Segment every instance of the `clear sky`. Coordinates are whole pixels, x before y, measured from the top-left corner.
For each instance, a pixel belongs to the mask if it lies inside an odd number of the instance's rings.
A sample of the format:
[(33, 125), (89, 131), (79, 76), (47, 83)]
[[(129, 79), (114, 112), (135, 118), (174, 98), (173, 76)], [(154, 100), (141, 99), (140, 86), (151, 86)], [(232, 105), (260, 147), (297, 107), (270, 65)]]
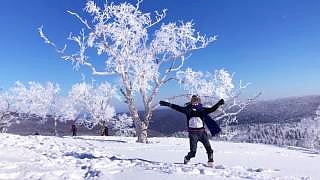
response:
[[(144, 0), (141, 8), (147, 12), (151, 12), (155, 10), (168, 9), (167, 16), (164, 22), (184, 20), (193, 20), (197, 30), (208, 35), (218, 35), (218, 41), (210, 44), (208, 48), (194, 52), (185, 64), (195, 70), (210, 71), (220, 68), (224, 68), (231, 72), (235, 72), (235, 79), (253, 83), (247, 91), (252, 94), (259, 91), (263, 92), (262, 99), (271, 99), (281, 97), (320, 94), (320, 1), (284, 0), (195, 0)], [(63, 90), (69, 89), (73, 83), (79, 82), (81, 78), (80, 73), (73, 71), (71, 64), (61, 60), (51, 47), (43, 43), (37, 31), (38, 26), (44, 25), (44, 29), (48, 36), (59, 45), (63, 46), (70, 31), (79, 32), (81, 26), (75, 18), (66, 13), (67, 10), (83, 13), (85, 1), (75, 0), (56, 0), (52, 1), (42, 0), (9, 0), (1, 2), (0, 11), (0, 87), (7, 88), (11, 86), (18, 80), (25, 82), (33, 80), (42, 82), (51, 81), (58, 82)], [(176, 86), (172, 83), (167, 87), (162, 89), (162, 97), (179, 93), (170, 89)], [(101, 4), (102, 0), (96, 0)], [(113, 2), (124, 2), (116, 0)]]

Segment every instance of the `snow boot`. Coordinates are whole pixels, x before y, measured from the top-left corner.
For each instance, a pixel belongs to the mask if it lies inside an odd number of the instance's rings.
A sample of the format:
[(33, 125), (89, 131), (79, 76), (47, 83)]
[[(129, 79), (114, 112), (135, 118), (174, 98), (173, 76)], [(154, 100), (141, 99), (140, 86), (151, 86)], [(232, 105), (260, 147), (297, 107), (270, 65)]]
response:
[(213, 162), (214, 161), (208, 161), (207, 166), (213, 168), (214, 167)]
[(188, 160), (185, 156), (184, 158), (184, 164), (186, 164), (191, 160)]

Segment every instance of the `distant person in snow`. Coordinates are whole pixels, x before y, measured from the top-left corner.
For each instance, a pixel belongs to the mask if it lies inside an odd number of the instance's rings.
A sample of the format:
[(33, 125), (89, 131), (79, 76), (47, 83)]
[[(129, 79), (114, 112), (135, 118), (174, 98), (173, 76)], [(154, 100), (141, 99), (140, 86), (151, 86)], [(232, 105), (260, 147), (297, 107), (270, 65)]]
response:
[(72, 136), (77, 136), (77, 128), (75, 124), (72, 124), (71, 130), (72, 132)]
[(106, 126), (105, 126), (102, 131), (101, 134), (101, 136), (108, 136), (109, 135), (108, 131), (108, 127)]
[(204, 123), (205, 123), (213, 136), (217, 134), (222, 130), (220, 128), (217, 124), (208, 114), (212, 113), (222, 105), (224, 104), (224, 100), (222, 99), (212, 107), (208, 108), (202, 106), (200, 97), (193, 95), (191, 99), (191, 102), (187, 103), (185, 107), (180, 106), (163, 101), (159, 101), (161, 106), (167, 106), (177, 111), (185, 114), (187, 118), (187, 123), (189, 135), (190, 148), (190, 152), (184, 157), (184, 164), (187, 164), (191, 158), (195, 157), (197, 148), (197, 142), (200, 141), (204, 146), (207, 152), (208, 156), (208, 165), (211, 166), (213, 165), (213, 151), (210, 144), (209, 139), (204, 127)]

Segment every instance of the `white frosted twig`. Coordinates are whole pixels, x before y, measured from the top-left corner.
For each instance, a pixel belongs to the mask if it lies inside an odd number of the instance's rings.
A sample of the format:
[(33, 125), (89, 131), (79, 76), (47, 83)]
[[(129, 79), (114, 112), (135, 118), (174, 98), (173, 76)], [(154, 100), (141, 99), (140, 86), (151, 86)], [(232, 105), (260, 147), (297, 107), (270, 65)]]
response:
[[(228, 106), (222, 110), (221, 109), (222, 114), (215, 117), (213, 118), (217, 121), (223, 119), (227, 117), (227, 118), (226, 122), (230, 122), (228, 121), (232, 118), (231, 117), (235, 116), (245, 109), (248, 105), (253, 104), (251, 103), (258, 99), (258, 97), (263, 93), (259, 92), (258, 94), (251, 98), (247, 99), (247, 101), (243, 103), (237, 104), (233, 99), (234, 103), (232, 105)], [(235, 109), (237, 110), (233, 112), (229, 112), (233, 109)], [(227, 102), (226, 104), (228, 104)]]
[(80, 49), (78, 54), (73, 55), (69, 55), (65, 54), (66, 44), (65, 47), (63, 49), (59, 50), (55, 44), (56, 43), (51, 42), (44, 33), (43, 30), (43, 26), (39, 27), (41, 28), (38, 28), (40, 36), (44, 41), (55, 49), (57, 53), (61, 55), (61, 58), (67, 61), (71, 61), (76, 64), (75, 67), (78, 68), (79, 64), (81, 64), (90, 68), (92, 72), (92, 74), (97, 75), (111, 75), (115, 74), (115, 72), (101, 71), (97, 71), (95, 67), (91, 63), (87, 62), (87, 58), (85, 55), (86, 46), (85, 45), (85, 36), (83, 30), (80, 32), (80, 36), (76, 36), (71, 33), (69, 35), (68, 39), (73, 41), (76, 42)]
[(181, 63), (178, 67), (174, 68), (170, 68), (170, 71), (168, 72), (177, 71), (178, 71), (183, 67), (185, 59), (184, 60), (184, 56), (182, 56), (181, 59)]
[(80, 23), (83, 23), (87, 28), (91, 30), (92, 29), (89, 25), (87, 21), (88, 20), (86, 20), (81, 17), (76, 13), (72, 12), (68, 10), (67, 11), (68, 13), (74, 16), (82, 22)]
[(155, 25), (156, 24), (157, 24), (164, 19), (166, 15), (167, 9), (163, 9), (162, 12), (162, 13), (157, 12), (159, 11), (155, 11), (156, 15), (156, 20), (152, 23), (151, 23), (145, 28), (149, 28)]
[(64, 49), (63, 47), (61, 50), (57, 48), (58, 47), (54, 44), (56, 43), (51, 42), (46, 36), (43, 31), (43, 25), (38, 28), (38, 33), (39, 31), (40, 36), (44, 41), (46, 43), (53, 47), (59, 54), (64, 53), (65, 49), (66, 49), (67, 45), (64, 45)]
[(248, 87), (251, 83), (249, 82), (244, 85), (242, 85), (242, 80), (240, 80), (240, 89), (244, 89)]

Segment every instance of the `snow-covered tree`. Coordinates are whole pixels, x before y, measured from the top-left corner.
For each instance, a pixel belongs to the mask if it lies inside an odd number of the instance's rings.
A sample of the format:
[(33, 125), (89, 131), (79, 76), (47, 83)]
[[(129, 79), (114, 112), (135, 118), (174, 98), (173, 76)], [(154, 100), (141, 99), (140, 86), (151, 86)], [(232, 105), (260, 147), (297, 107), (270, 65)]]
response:
[(20, 82), (16, 82), (15, 86), (10, 89), (10, 94), (11, 93), (14, 99), (14, 106), (18, 113), (26, 114), (29, 115), (33, 114), (40, 117), (42, 121), (46, 121), (50, 117), (54, 118), (54, 123), (55, 135), (58, 135), (57, 128), (57, 121), (64, 120), (61, 116), (61, 111), (60, 107), (61, 105), (59, 101), (60, 100), (59, 93), (60, 89), (58, 84), (56, 84), (49, 82), (45, 85), (43, 85), (37, 82), (29, 82), (27, 86)]
[[(259, 97), (260, 93), (253, 97), (243, 100), (243, 97), (241, 97), (243, 91), (248, 87), (249, 83), (243, 85), (241, 81), (238, 88), (236, 86), (233, 79), (233, 74), (230, 74), (227, 70), (223, 69), (217, 70), (213, 73), (197, 71), (194, 71), (190, 68), (188, 68), (184, 71), (180, 70), (177, 74), (176, 78), (180, 81), (179, 82), (184, 89), (186, 94), (180, 96), (188, 99), (189, 100), (191, 96), (195, 94), (201, 97), (202, 103), (206, 106), (211, 106), (218, 102), (221, 98), (225, 100), (225, 105), (219, 108), (217, 112), (211, 114), (215, 121), (222, 121), (224, 126), (226, 127), (225, 131), (229, 131), (227, 129), (231, 123), (237, 123), (237, 115), (243, 110), (251, 103)], [(233, 132), (228, 132), (225, 134), (231, 137), (234, 135)], [(179, 97), (179, 96), (168, 98), (169, 102)]]
[[(61, 98), (60, 101), (61, 106), (60, 108), (62, 117), (66, 120), (64, 121), (72, 121), (76, 122), (77, 119), (81, 119), (83, 117), (79, 108), (78, 110), (78, 106), (75, 106), (76, 103), (72, 97), (68, 96), (67, 97)], [(70, 89), (69, 93), (69, 95), (71, 91)]]
[[(145, 13), (140, 10), (140, 5), (142, 1), (138, 0), (136, 6), (129, 3), (105, 3), (103, 7), (99, 7), (94, 1), (88, 0), (84, 9), (91, 17), (91, 21), (73, 12), (69, 11), (67, 12), (76, 17), (84, 26), (78, 35), (71, 33), (68, 39), (76, 43), (78, 50), (73, 54), (66, 53), (67, 45), (62, 49), (58, 49), (56, 45), (47, 38), (40, 26), (39, 32), (44, 41), (54, 47), (64, 60), (72, 62), (75, 67), (85, 66), (91, 69), (93, 75), (103, 75), (101, 76), (115, 75), (120, 78), (121, 84), (120, 90), (123, 96), (124, 101), (127, 105), (134, 122), (139, 142), (147, 143), (147, 131), (152, 114), (155, 107), (155, 99), (159, 92), (159, 88), (166, 83), (174, 78), (174, 73), (183, 67), (185, 59), (191, 51), (204, 48), (217, 37), (203, 36), (196, 32), (192, 22), (167, 23), (159, 24), (166, 17), (166, 9), (161, 12), (155, 11), (154, 16), (150, 13)], [(88, 49), (96, 49), (98, 55), (103, 56), (104, 67), (98, 67), (88, 54)], [(142, 117), (139, 117), (136, 105), (140, 95), (144, 106), (144, 113)], [(156, 25), (159, 25), (158, 29), (152, 35), (152, 30), (157, 29)]]
[(304, 129), (306, 136), (304, 142), (304, 146), (309, 148), (316, 149), (320, 150), (320, 105), (315, 112), (314, 116), (312, 117), (306, 118), (301, 120), (301, 125), (300, 123), (301, 129)]
[(121, 114), (117, 115), (118, 116), (111, 120), (110, 120), (109, 124), (112, 129), (115, 133), (115, 135), (120, 136), (126, 136), (130, 137), (135, 135), (135, 131), (133, 127), (133, 118), (124, 113), (125, 114)]
[(115, 88), (107, 83), (102, 83), (98, 86), (91, 85), (84, 82), (78, 83), (72, 86), (72, 88), (69, 93), (69, 102), (72, 103), (67, 103), (69, 107), (66, 107), (66, 114), (69, 119), (73, 119), (77, 121), (77, 123), (82, 124), (89, 128), (99, 125), (103, 128), (106, 126), (110, 119), (112, 119), (115, 115), (115, 110), (113, 106), (111, 106), (111, 100), (115, 93)]
[(10, 125), (16, 120), (17, 120), (18, 115), (13, 105), (13, 99), (8, 92), (1, 89), (0, 90), (0, 131), (1, 133), (5, 133)]

